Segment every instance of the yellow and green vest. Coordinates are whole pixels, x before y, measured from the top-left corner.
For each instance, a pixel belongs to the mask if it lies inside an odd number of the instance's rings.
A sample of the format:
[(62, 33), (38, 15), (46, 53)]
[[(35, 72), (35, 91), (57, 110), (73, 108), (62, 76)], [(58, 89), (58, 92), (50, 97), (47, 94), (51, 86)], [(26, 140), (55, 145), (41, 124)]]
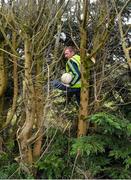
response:
[[(79, 74), (80, 72), (80, 65), (81, 67), (80, 56), (79, 55), (75, 55), (67, 61), (66, 66), (66, 72), (71, 74), (73, 78), (73, 81), (72, 79), (71, 84), (74, 84), (70, 86), (72, 87), (70, 88), (80, 88), (81, 86), (81, 82), (80, 77), (77, 82), (76, 80), (78, 77), (78, 73), (71, 63), (69, 62), (72, 61), (75, 63), (76, 63), (76, 64), (78, 68)], [(69, 67), (70, 64), (70, 69)]]

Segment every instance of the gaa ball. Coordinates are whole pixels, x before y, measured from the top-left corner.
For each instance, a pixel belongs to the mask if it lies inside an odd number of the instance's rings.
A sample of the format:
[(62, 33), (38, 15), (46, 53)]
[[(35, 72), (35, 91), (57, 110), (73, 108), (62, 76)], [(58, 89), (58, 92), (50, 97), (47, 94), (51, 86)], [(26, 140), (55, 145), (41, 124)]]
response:
[(69, 73), (65, 73), (61, 76), (61, 80), (63, 82), (61, 83), (68, 84), (72, 81), (72, 75)]

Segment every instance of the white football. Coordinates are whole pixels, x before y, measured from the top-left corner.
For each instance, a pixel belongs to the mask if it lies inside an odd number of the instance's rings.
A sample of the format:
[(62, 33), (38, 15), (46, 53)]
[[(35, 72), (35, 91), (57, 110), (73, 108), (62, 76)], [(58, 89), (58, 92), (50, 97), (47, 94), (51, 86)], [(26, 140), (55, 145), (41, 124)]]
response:
[(67, 84), (69, 84), (70, 83), (72, 79), (72, 75), (69, 73), (64, 73), (61, 77), (61, 79), (62, 83)]

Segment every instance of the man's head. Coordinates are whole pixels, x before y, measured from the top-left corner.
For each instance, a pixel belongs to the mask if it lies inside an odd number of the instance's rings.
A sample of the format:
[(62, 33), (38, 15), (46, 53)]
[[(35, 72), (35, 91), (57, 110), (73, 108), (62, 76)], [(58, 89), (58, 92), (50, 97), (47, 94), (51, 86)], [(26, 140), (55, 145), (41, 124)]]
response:
[(64, 51), (65, 58), (69, 59), (73, 57), (71, 56), (74, 56), (75, 52), (74, 48), (71, 46), (67, 47), (66, 47)]

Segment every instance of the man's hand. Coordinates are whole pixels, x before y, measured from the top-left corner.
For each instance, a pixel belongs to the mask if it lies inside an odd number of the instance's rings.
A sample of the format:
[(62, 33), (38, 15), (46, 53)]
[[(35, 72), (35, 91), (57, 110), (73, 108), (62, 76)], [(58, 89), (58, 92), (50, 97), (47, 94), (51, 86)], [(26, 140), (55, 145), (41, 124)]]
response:
[(64, 86), (69, 87), (71, 86), (68, 84), (62, 83)]

